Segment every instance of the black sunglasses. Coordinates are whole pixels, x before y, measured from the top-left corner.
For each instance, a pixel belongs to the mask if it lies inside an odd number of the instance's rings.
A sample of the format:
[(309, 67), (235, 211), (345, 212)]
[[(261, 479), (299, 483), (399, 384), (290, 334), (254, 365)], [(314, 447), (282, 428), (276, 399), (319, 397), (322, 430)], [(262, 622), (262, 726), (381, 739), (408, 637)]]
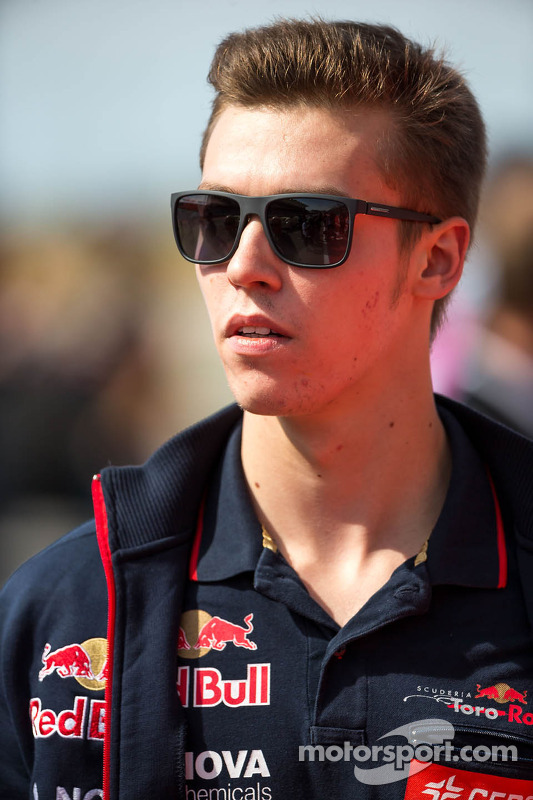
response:
[(252, 215), (259, 216), (271, 248), (280, 259), (289, 265), (312, 268), (329, 268), (341, 265), (349, 257), (355, 216), (360, 214), (434, 224), (441, 222), (437, 217), (401, 208), (355, 199), (319, 194), (285, 194), (257, 197), (244, 196), (218, 191), (199, 191), (174, 192), (171, 197), (172, 217), (175, 240), (182, 256), (189, 261), (202, 265), (220, 264), (231, 258), (237, 250), (243, 229)]

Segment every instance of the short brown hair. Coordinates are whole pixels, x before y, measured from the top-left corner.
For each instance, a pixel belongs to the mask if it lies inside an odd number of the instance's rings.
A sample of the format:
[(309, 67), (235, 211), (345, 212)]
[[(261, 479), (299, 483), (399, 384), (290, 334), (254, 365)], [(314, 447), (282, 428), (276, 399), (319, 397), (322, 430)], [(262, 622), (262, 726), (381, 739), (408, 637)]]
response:
[[(328, 22), (318, 18), (309, 20), (279, 20), (270, 25), (231, 34), (217, 48), (208, 77), (216, 92), (211, 115), (202, 142), (200, 161), (202, 166), (209, 137), (219, 115), (228, 105), (283, 108), (302, 105), (330, 109), (364, 107), (387, 110), (393, 123), (376, 144), (378, 166), (388, 184), (400, 192), (403, 205), (444, 219), (456, 215), (465, 218), (473, 231), (476, 219), (480, 192), (486, 161), (486, 141), (484, 124), (478, 105), (463, 76), (432, 48), (424, 48), (406, 38), (393, 27), (346, 21)], [(421, 226), (400, 221), (399, 236), (400, 250), (407, 253), (421, 233)], [(435, 303), (432, 320), (432, 335), (444, 319), (448, 296)]]

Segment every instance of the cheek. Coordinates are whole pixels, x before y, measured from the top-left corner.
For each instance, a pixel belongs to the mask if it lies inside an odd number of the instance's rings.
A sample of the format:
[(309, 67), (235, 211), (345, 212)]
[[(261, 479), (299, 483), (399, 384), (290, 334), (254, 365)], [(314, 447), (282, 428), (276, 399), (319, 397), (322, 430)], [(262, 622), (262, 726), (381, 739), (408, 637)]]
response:
[(329, 330), (339, 336), (350, 339), (353, 333), (372, 327), (381, 316), (386, 307), (386, 290), (377, 280), (373, 280), (373, 276), (362, 275), (357, 279), (338, 286), (334, 291), (329, 291), (324, 299), (325, 307), (325, 313), (329, 320)]
[(212, 326), (214, 325), (217, 316), (217, 312), (220, 311), (221, 283), (218, 275), (213, 273), (209, 274), (203, 274), (197, 266), (197, 279)]
[(212, 272), (208, 272), (204, 270), (200, 267), (196, 265), (196, 274), (197, 282), (201, 291), (203, 296), (206, 303), (207, 304), (210, 296), (212, 292), (212, 288), (214, 283), (214, 275)]
[(334, 371), (345, 375), (359, 374), (360, 370), (365, 368), (365, 364), (372, 361), (385, 346), (385, 340), (391, 335), (393, 319), (386, 287), (382, 287), (373, 282), (366, 285), (362, 284), (348, 286), (336, 296), (335, 302), (329, 303), (326, 315), (322, 319), (323, 334), (317, 336), (317, 355), (322, 363), (329, 360), (332, 379)]

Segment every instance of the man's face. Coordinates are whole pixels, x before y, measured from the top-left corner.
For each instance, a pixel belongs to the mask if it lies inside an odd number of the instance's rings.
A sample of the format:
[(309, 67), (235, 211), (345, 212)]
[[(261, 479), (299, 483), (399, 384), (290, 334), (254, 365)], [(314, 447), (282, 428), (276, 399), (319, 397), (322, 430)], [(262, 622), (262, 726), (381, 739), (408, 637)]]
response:
[[(288, 266), (272, 252), (258, 218), (252, 218), (243, 231), (238, 251), (225, 265), (197, 268), (198, 279), (207, 305), (216, 345), (237, 403), (252, 413), (284, 416), (348, 411), (366, 385), (379, 394), (391, 385), (412, 354), (411, 310), (414, 302), (407, 280), (399, 282), (406, 269), (398, 250), (397, 222), (369, 216), (356, 216), (351, 254), (342, 266), (331, 269), (313, 269)], [(201, 188), (222, 190), (250, 196), (295, 192), (320, 192), (401, 206), (399, 194), (384, 183), (374, 161), (374, 142), (388, 120), (381, 114), (333, 114), (324, 110), (298, 108), (280, 111), (226, 107), (215, 125), (206, 152)], [(243, 329), (256, 329), (252, 336)]]

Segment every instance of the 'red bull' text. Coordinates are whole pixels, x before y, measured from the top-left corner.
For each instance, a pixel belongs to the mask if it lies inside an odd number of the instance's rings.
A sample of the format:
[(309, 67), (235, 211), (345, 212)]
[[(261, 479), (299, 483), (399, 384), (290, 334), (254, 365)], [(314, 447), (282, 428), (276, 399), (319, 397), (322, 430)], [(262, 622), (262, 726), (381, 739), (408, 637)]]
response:
[(32, 698), (29, 707), (33, 735), (36, 739), (50, 737), (56, 734), (64, 738), (75, 739), (103, 740), (105, 729), (105, 702), (101, 700), (90, 700), (83, 696), (75, 696), (73, 708), (57, 712), (51, 709), (43, 709), (41, 698)]
[(178, 667), (177, 689), (180, 701), (184, 707), (189, 707), (191, 703), (195, 707), (207, 707), (216, 706), (222, 703), (229, 707), (270, 705), (270, 664), (247, 664), (247, 678), (234, 680), (223, 679), (219, 670), (215, 668), (196, 668)]

